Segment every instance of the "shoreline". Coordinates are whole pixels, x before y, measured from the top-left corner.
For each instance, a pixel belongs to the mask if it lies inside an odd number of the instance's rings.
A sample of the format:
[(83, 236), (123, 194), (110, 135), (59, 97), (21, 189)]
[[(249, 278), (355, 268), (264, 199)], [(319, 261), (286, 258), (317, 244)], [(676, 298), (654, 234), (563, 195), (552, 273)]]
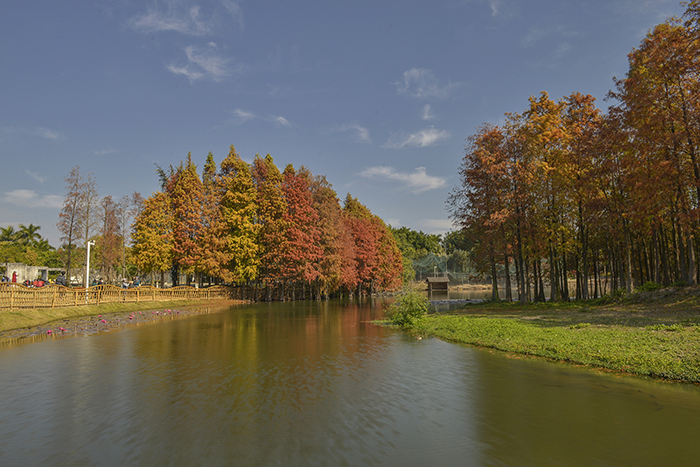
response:
[(434, 337), (450, 342), (497, 350), (514, 355), (535, 357), (607, 371), (685, 383), (700, 384), (700, 287), (687, 287), (680, 289), (664, 289), (653, 292), (640, 292), (618, 300), (604, 299), (576, 302), (532, 303), (523, 305), (504, 302), (486, 302), (466, 305), (456, 309), (428, 314), (414, 326), (405, 328), (407, 332), (419, 336)]
[(181, 300), (177, 301), (160, 302), (93, 305), (47, 309), (29, 309), (11, 312), (5, 311), (0, 314), (0, 345), (37, 338), (78, 336), (106, 332), (127, 326), (145, 324), (195, 315), (222, 311), (234, 305), (244, 304), (239, 300), (227, 300), (197, 301)]

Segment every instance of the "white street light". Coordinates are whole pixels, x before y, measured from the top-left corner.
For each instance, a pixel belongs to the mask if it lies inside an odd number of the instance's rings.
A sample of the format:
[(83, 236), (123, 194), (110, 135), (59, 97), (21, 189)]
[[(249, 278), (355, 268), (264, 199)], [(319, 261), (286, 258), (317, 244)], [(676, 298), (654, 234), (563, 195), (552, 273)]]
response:
[(95, 245), (95, 241), (88, 241), (87, 244), (87, 259), (86, 263), (85, 284), (85, 295), (86, 305), (88, 302), (88, 290), (89, 282), (90, 260), (90, 247)]

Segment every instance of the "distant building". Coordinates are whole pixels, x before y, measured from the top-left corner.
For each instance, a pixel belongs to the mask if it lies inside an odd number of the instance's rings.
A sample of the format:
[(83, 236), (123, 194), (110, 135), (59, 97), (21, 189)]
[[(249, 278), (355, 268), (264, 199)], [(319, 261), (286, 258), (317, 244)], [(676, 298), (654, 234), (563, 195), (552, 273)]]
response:
[(428, 287), (428, 292), (439, 291), (448, 291), (449, 287), (449, 278), (445, 277), (427, 277), (426, 279)]
[(22, 283), (27, 280), (33, 281), (37, 279), (40, 279), (47, 283), (49, 272), (65, 270), (62, 268), (52, 268), (41, 266), (31, 266), (21, 263), (0, 263), (0, 265), (5, 267), (4, 275), (12, 279), (13, 273), (16, 273), (17, 283)]

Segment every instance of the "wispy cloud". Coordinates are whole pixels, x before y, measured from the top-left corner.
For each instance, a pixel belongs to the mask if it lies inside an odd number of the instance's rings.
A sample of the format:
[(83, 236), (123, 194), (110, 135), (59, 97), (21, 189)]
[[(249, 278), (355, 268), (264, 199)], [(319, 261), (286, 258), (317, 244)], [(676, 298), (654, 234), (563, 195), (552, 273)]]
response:
[(514, 16), (517, 8), (517, 3), (512, 0), (464, 0), (463, 4), (468, 3), (473, 3), (478, 1), (479, 3), (484, 4), (485, 3), (489, 8), (491, 12), (491, 16), (495, 18), (509, 18)]
[(395, 149), (411, 146), (420, 147), (428, 147), (441, 141), (449, 139), (451, 137), (451, 133), (446, 130), (439, 130), (431, 127), (412, 134), (392, 137), (383, 147)]
[(554, 53), (554, 58), (556, 59), (560, 59), (566, 56), (572, 48), (572, 46), (567, 42), (563, 42), (558, 45)]
[(43, 127), (31, 127), (27, 128), (13, 127), (2, 127), (1, 129), (3, 133), (10, 134), (25, 134), (39, 137), (52, 140), (60, 140), (67, 139), (61, 131), (51, 129)]
[[(533, 26), (529, 28), (528, 32), (520, 41), (521, 46), (526, 48), (534, 46), (544, 39), (552, 36), (567, 37), (572, 37), (578, 35), (577, 32), (562, 24), (554, 24), (545, 27)], [(554, 41), (548, 40), (549, 43)]]
[(106, 147), (101, 149), (94, 152), (94, 155), (99, 156), (107, 155), (116, 153), (117, 152), (115, 148), (110, 147)]
[(184, 75), (192, 82), (202, 79), (210, 79), (217, 82), (221, 81), (233, 73), (240, 73), (246, 68), (242, 65), (238, 65), (236, 68), (229, 66), (231, 59), (223, 57), (219, 54), (215, 44), (210, 43), (208, 47), (201, 47), (190, 45), (184, 49), (188, 62), (185, 66), (180, 66), (173, 64), (167, 65), (167, 69), (173, 73)]
[(252, 120), (257, 120), (272, 123), (279, 126), (293, 127), (293, 124), (288, 119), (282, 116), (260, 116), (252, 112), (238, 108), (231, 111), (231, 113), (233, 118), (229, 122), (234, 124), (239, 125)]
[(278, 117), (270, 117), (274, 120), (273, 121), (280, 125), (285, 126), (291, 126), (290, 122), (285, 118), (281, 116), (276, 116)]
[(33, 179), (42, 184), (47, 180), (47, 177), (25, 169), (25, 173)]
[(430, 120), (434, 118), (434, 114), (432, 112), (430, 104), (426, 104), (423, 108), (422, 117), (423, 120)]
[(363, 177), (374, 180), (401, 182), (404, 186), (404, 188), (417, 193), (440, 188), (446, 185), (446, 179), (427, 175), (425, 167), (419, 167), (412, 173), (405, 173), (396, 171), (393, 167), (383, 166), (374, 166), (366, 169), (359, 174)]
[(192, 36), (202, 36), (215, 34), (226, 23), (225, 18), (230, 15), (235, 18), (242, 27), (242, 13), (238, 3), (230, 0), (223, 0), (219, 3), (212, 4), (204, 11), (201, 6), (188, 1), (174, 0), (167, 0), (163, 2), (155, 3), (149, 7), (146, 12), (131, 18), (127, 25), (138, 32), (147, 33), (171, 31)]
[(442, 86), (435, 75), (431, 70), (420, 68), (412, 68), (404, 73), (400, 81), (393, 83), (397, 89), (397, 94), (404, 94), (418, 98), (434, 98), (443, 99), (449, 97), (451, 93), (462, 85), (461, 83), (449, 83)]
[(41, 195), (32, 190), (19, 189), (4, 193), (4, 201), (11, 204), (26, 208), (61, 208), (63, 201), (63, 197), (56, 195)]
[(369, 131), (368, 129), (357, 124), (346, 124), (335, 127), (331, 131), (331, 133), (353, 132), (355, 141), (363, 143), (370, 143), (372, 142)]

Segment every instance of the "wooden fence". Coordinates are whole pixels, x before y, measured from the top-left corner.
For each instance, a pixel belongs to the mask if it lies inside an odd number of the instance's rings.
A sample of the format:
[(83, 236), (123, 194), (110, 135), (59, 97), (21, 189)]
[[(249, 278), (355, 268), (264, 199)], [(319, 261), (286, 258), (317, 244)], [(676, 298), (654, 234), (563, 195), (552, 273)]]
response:
[(165, 289), (161, 289), (149, 286), (144, 286), (128, 289), (124, 289), (111, 285), (100, 285), (87, 288), (70, 288), (58, 285), (49, 285), (39, 288), (32, 288), (13, 283), (0, 283), (0, 309), (47, 308), (88, 305), (98, 305), (104, 303), (149, 302), (188, 300), (234, 299), (241, 293), (231, 287), (221, 286), (214, 286), (200, 289), (192, 287), (182, 286)]

